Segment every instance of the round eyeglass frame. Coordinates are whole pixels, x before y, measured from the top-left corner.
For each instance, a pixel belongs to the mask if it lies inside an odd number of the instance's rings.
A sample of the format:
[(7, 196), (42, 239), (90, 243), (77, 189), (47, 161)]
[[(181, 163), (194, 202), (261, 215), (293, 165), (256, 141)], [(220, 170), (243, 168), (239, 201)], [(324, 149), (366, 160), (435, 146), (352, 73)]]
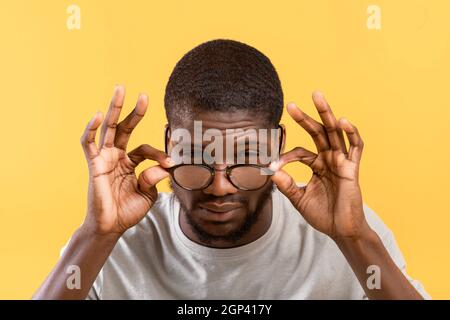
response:
[[(167, 169), (166, 169), (170, 174), (177, 185), (186, 190), (192, 191), (196, 191), (206, 189), (211, 185), (214, 180), (215, 172), (218, 171), (225, 171), (228, 181), (235, 187), (240, 190), (247, 191), (254, 191), (259, 189), (265, 186), (268, 180), (269, 174), (273, 172), (267, 167), (262, 166), (253, 164), (237, 164), (230, 166), (225, 167), (227, 168), (221, 169), (216, 169), (208, 165), (204, 164), (179, 164)], [(180, 184), (175, 177), (174, 172), (176, 169), (184, 166), (194, 166), (206, 168), (210, 172), (210, 176), (207, 183), (204, 184), (204, 186), (197, 188), (188, 188)], [(231, 177), (231, 173), (233, 169), (237, 168), (240, 167), (253, 167), (265, 171), (269, 172), (268, 173), (264, 182), (260, 187), (254, 188), (244, 188), (234, 183)]]
[[(209, 187), (213, 182), (216, 171), (225, 171), (228, 181), (235, 187), (240, 190), (247, 191), (254, 191), (260, 189), (266, 185), (269, 179), (269, 175), (273, 172), (267, 166), (263, 166), (254, 164), (237, 164), (229, 166), (223, 169), (216, 169), (208, 165), (204, 164), (179, 164), (167, 169), (166, 169), (169, 173), (177, 185), (186, 190), (190, 191), (194, 191), (203, 190)], [(178, 183), (174, 175), (174, 171), (178, 168), (184, 166), (193, 166), (204, 167), (210, 171), (210, 177), (207, 183), (203, 186), (199, 188), (188, 188)], [(263, 171), (267, 171), (266, 180), (260, 187), (251, 189), (239, 187), (232, 181), (231, 176), (231, 171), (235, 168), (239, 167), (254, 167), (259, 169)], [(279, 154), (281, 154), (283, 138), (283, 129), (280, 124), (276, 129), (280, 129)], [(165, 148), (165, 153), (168, 154), (168, 149), (167, 142), (168, 138), (169, 126), (165, 128), (164, 138)]]

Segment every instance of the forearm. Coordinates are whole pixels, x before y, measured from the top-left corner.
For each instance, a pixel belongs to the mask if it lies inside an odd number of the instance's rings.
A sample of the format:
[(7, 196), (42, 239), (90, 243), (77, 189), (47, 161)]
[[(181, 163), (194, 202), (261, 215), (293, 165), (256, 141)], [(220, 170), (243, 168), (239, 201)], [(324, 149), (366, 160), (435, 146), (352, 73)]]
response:
[[(100, 236), (88, 231), (84, 227), (80, 227), (74, 234), (72, 238), (58, 262), (39, 289), (34, 294), (33, 299), (85, 299), (97, 276), (114, 247), (120, 236), (116, 235), (106, 236)], [(71, 274), (67, 272), (71, 266), (75, 266), (79, 268), (80, 272), (80, 284), (79, 288), (69, 288), (67, 281)]]
[[(394, 262), (375, 231), (374, 231), (367, 226), (367, 230), (357, 239), (346, 239), (334, 240), (346, 258), (369, 299), (424, 299), (412, 285)], [(367, 281), (371, 274), (366, 272), (369, 266), (375, 266), (379, 268), (380, 272), (380, 284), (379, 288), (369, 288)]]

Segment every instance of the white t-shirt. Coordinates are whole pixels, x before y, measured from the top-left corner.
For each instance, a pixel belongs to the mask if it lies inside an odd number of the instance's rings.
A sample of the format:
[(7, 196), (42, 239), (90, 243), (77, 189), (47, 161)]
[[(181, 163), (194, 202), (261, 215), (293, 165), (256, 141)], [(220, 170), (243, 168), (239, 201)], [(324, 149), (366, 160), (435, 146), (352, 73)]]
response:
[[(118, 242), (104, 265), (90, 291), (87, 299), (367, 299), (361, 286), (342, 253), (330, 238), (312, 228), (279, 190), (273, 191), (273, 211), (272, 222), (267, 232), (261, 237), (249, 244), (234, 248), (222, 249), (205, 247), (192, 241), (184, 235), (179, 224), (180, 205), (176, 197), (170, 193), (160, 193), (157, 201), (142, 221), (126, 232)], [(392, 233), (369, 207), (364, 205), (365, 214), (369, 224), (378, 234), (398, 267), (406, 274), (405, 261), (396, 243)], [(426, 298), (430, 298), (419, 282), (407, 276), (415, 288)]]

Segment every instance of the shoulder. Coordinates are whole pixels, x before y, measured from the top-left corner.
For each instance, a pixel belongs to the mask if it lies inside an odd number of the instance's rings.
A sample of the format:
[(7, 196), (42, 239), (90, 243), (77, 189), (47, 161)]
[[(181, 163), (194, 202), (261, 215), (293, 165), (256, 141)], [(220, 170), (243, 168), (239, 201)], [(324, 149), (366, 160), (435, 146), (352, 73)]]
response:
[[(287, 228), (300, 229), (303, 239), (306, 238), (318, 243), (327, 243), (331, 240), (325, 235), (315, 229), (305, 220), (301, 214), (292, 204), (286, 196), (276, 189), (274, 195), (280, 199), (280, 210), (283, 214), (284, 223)], [(392, 237), (392, 232), (373, 209), (367, 204), (363, 202), (363, 208), (365, 217), (369, 225), (378, 235), (383, 241), (389, 241)], [(295, 182), (299, 186), (304, 186), (307, 184), (303, 182)]]
[[(155, 262), (162, 260), (160, 256), (164, 253), (164, 249), (171, 241), (170, 231), (172, 212), (172, 195), (169, 193), (159, 193), (157, 200), (144, 217), (139, 223), (125, 232), (119, 240), (103, 266), (89, 294), (89, 298), (94, 298), (99, 297), (104, 298), (110, 295), (115, 297), (123, 293), (122, 284), (127, 281), (131, 283), (138, 283), (146, 272), (156, 269)], [(107, 283), (103, 281), (103, 279), (107, 279)]]
[[(367, 221), (370, 226), (381, 238), (385, 238), (391, 236), (392, 232), (386, 225), (378, 215), (371, 207), (369, 207), (367, 203), (363, 203), (363, 208), (365, 217)], [(289, 211), (293, 211), (298, 212), (286, 197), (280, 193), (283, 200), (283, 204), (285, 208)], [(299, 187), (307, 185), (303, 182), (295, 182)], [(303, 219), (301, 219), (300, 222), (307, 225), (308, 223)]]

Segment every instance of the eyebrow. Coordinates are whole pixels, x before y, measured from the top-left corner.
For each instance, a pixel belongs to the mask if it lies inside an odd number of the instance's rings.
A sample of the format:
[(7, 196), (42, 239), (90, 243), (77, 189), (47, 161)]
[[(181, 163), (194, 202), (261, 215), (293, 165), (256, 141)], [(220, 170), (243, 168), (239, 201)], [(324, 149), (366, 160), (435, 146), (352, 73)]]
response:
[[(250, 141), (246, 140), (245, 142), (245, 146), (246, 148), (250, 146), (270, 146), (271, 144), (272, 143), (254, 141)], [(191, 143), (189, 144), (181, 142), (178, 142), (178, 143), (175, 141), (174, 145), (180, 145), (183, 147), (189, 147), (189, 145), (191, 149), (196, 149), (194, 148), (198, 146), (198, 144)], [(201, 146), (203, 148), (211, 144), (211, 143), (215, 143), (212, 141), (204, 141)], [(235, 141), (235, 143), (233, 143), (233, 147), (237, 148), (235, 147), (239, 144)], [(224, 145), (227, 146), (229, 145), (225, 142)]]
[[(258, 154), (260, 153), (259, 149), (251, 149), (245, 148), (247, 149), (241, 150), (238, 151), (243, 151), (247, 153), (252, 152), (254, 152)], [(196, 150), (192, 149), (190, 149), (190, 153), (193, 154), (194, 154)], [(203, 148), (202, 150), (197, 150), (203, 152)]]

